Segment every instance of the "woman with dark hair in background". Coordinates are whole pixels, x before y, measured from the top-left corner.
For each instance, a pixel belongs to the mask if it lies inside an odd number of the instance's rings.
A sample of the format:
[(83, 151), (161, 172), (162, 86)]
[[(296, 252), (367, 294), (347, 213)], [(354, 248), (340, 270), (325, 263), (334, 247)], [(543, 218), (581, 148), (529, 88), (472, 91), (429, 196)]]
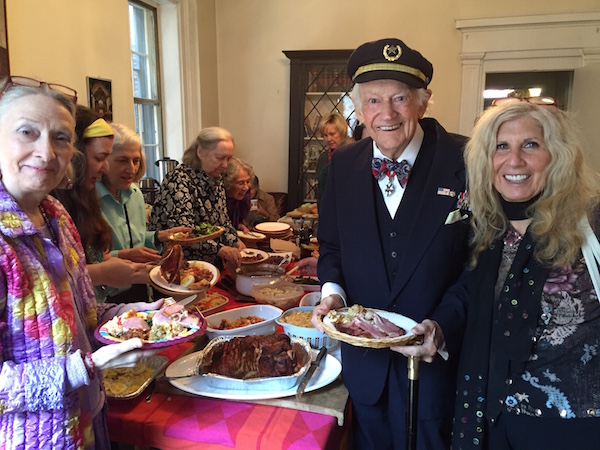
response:
[(108, 158), (112, 151), (114, 133), (110, 126), (91, 109), (78, 105), (76, 113), (76, 147), (72, 160), (74, 176), (72, 188), (55, 190), (55, 195), (71, 214), (81, 237), (89, 272), (96, 290), (97, 300), (102, 302), (107, 300), (107, 287), (119, 288), (134, 284), (144, 284), (148, 282), (148, 273), (152, 266), (119, 258), (110, 257), (109, 253), (112, 248), (112, 229), (103, 217), (95, 186), (102, 176), (108, 173)]

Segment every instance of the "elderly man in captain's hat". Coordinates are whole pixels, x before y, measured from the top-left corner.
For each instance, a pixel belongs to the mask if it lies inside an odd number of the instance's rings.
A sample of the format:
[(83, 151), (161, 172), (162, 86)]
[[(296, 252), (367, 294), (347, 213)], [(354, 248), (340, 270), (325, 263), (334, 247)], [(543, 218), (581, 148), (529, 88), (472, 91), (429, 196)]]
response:
[(322, 301), (313, 314), (313, 323), (318, 324), (317, 318), (330, 310), (354, 304), (398, 313), (419, 322), (412, 330), (423, 337), (423, 346), (374, 349), (342, 344), (343, 379), (352, 400), (352, 421), (356, 449), (405, 449), (407, 394), (407, 355), (417, 355), (431, 364), (420, 364), (420, 390), (417, 444), (420, 449), (449, 449), (455, 391), (455, 375), (466, 312), (466, 305), (443, 295), (457, 280), (466, 261), (468, 226), (465, 211), (465, 173), (462, 159), (463, 137), (450, 134), (433, 118), (423, 118), (432, 94), (428, 87), (433, 74), (432, 65), (427, 59), (400, 40), (391, 38), (363, 44), (351, 54), (348, 64), (348, 74), (355, 84), (352, 93), (357, 117), (365, 125), (369, 138), (339, 149), (332, 155), (327, 184), (320, 210), (318, 237), (320, 248), (318, 272), (322, 284)]

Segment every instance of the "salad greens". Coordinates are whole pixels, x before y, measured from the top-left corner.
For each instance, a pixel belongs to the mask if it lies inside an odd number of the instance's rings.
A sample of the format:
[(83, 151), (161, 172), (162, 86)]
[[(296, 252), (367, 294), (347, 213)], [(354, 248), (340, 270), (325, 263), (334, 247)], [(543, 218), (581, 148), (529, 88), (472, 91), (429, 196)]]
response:
[(218, 231), (220, 227), (204, 222), (199, 225), (195, 225), (194, 230), (195, 234), (199, 236), (209, 235)]

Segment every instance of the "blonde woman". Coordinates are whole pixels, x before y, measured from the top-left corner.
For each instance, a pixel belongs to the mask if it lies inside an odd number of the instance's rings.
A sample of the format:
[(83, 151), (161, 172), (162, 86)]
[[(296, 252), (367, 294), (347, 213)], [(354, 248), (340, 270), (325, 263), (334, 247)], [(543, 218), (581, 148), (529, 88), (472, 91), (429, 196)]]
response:
[(582, 217), (589, 221), (597, 236), (600, 231), (598, 182), (587, 167), (582, 149), (567, 114), (555, 107), (515, 100), (488, 109), (477, 123), (465, 154), (470, 184), (470, 200), (474, 229), (471, 271), (466, 273), (464, 287), (470, 298), (466, 331), (459, 369), (453, 449), (595, 448), (600, 438), (600, 420), (597, 413), (600, 402), (600, 358), (596, 355), (600, 344), (600, 302), (591, 282), (588, 262), (582, 258), (581, 247), (585, 237), (578, 225)]

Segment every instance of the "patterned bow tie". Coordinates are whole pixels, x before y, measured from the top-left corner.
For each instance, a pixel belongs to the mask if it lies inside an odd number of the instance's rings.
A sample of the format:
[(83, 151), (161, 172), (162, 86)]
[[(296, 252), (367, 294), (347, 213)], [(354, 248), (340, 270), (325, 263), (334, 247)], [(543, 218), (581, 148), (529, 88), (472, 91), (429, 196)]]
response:
[(412, 166), (405, 160), (398, 162), (388, 159), (374, 158), (372, 160), (372, 171), (373, 175), (378, 181), (382, 179), (386, 176), (388, 176), (390, 180), (386, 189), (386, 194), (391, 195), (394, 191), (392, 182), (394, 176), (398, 177), (398, 181), (403, 188), (405, 188), (407, 183), (408, 177), (412, 168)]

